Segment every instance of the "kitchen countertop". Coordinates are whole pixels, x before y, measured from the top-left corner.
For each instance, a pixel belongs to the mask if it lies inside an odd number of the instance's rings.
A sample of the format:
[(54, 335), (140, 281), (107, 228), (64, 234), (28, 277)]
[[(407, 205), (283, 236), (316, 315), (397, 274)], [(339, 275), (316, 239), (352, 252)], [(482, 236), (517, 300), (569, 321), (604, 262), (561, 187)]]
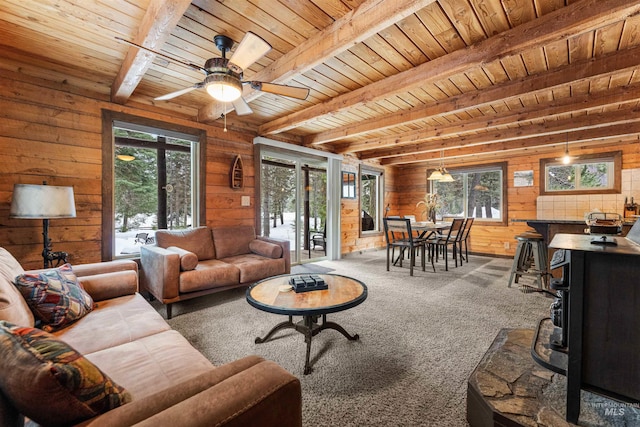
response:
[[(512, 223), (520, 223), (525, 222), (529, 226), (535, 229), (538, 233), (542, 235), (545, 243), (549, 244), (553, 238), (557, 233), (585, 234), (588, 227), (584, 219), (533, 219), (511, 219)], [(634, 220), (630, 222), (623, 222), (620, 237), (624, 237), (629, 231), (635, 222)]]
[[(511, 219), (512, 222), (522, 222), (540, 224), (579, 224), (586, 225), (585, 219)], [(627, 218), (623, 220), (623, 225), (633, 225), (637, 219), (631, 219)]]
[(576, 224), (580, 223), (582, 224), (586, 224), (584, 219), (513, 219), (510, 221), (515, 222), (540, 223), (547, 223), (568, 224)]

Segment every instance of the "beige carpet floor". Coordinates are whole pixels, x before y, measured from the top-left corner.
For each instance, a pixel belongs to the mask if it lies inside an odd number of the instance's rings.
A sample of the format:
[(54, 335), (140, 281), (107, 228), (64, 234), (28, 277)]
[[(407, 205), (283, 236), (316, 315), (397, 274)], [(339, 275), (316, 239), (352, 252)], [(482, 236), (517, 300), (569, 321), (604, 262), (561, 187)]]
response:
[(436, 265), (438, 272), (417, 270), (412, 278), (406, 265), (386, 271), (384, 250), (350, 256), (340, 261), (324, 261), (294, 267), (293, 272), (335, 273), (356, 277), (368, 286), (368, 299), (357, 307), (327, 316), (352, 334), (359, 333), (360, 341), (348, 341), (337, 331), (327, 330), (313, 338), (311, 359), (314, 371), (309, 375), (302, 375), (305, 352), (304, 336), (292, 330), (280, 331), (270, 342), (254, 344), (255, 337), (262, 336), (286, 317), (257, 310), (246, 302), (244, 289), (234, 290), (174, 305), (174, 318), (168, 322), (215, 364), (223, 364), (250, 354), (256, 354), (275, 361), (301, 379), (303, 398), (303, 421), (306, 426), (465, 426), (467, 379), (501, 328), (533, 328), (538, 318), (547, 315), (551, 299), (540, 294), (523, 294), (516, 287), (506, 288), (512, 260), (474, 256), (461, 267), (450, 266), (450, 272), (444, 272), (444, 264)]

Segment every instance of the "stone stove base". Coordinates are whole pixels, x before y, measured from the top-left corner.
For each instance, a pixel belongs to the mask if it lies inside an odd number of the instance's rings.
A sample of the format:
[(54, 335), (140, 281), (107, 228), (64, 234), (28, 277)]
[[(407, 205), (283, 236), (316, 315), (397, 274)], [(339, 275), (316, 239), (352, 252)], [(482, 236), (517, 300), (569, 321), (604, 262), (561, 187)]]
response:
[[(499, 426), (512, 427), (519, 426), (546, 427), (571, 426), (575, 424), (565, 422), (566, 387), (566, 378), (542, 367), (535, 362), (531, 356), (531, 345), (534, 335), (534, 330), (524, 329), (503, 329), (498, 334), (493, 343), (469, 378), (467, 396), (467, 419), (471, 427)], [(582, 390), (579, 426), (633, 426), (640, 425), (640, 407), (616, 401)]]

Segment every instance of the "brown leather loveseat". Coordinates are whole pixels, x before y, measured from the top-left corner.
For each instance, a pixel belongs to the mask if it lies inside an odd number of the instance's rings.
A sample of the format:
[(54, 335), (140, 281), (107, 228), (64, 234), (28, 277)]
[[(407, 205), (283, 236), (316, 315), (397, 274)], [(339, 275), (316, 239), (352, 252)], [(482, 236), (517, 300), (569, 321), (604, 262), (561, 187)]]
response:
[(166, 306), (168, 320), (172, 316), (171, 304), (180, 301), (251, 284), (267, 277), (290, 273), (290, 255), (289, 242), (285, 240), (256, 236), (254, 226), (242, 226), (213, 228), (203, 226), (192, 229), (174, 231), (160, 230), (155, 233), (156, 245), (146, 245), (141, 248), (141, 283), (143, 287)]

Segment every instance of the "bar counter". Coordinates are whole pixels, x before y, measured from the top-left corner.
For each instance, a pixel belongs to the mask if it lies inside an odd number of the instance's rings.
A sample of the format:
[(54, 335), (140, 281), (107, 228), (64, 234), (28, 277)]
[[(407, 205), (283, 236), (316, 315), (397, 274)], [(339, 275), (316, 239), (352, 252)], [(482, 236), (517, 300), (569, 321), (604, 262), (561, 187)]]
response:
[[(512, 219), (511, 222), (525, 222), (543, 236), (545, 243), (549, 244), (555, 235), (559, 233), (570, 234), (585, 234), (588, 227), (584, 219), (565, 220), (545, 219)], [(633, 222), (624, 222), (622, 228), (622, 232), (621, 236), (626, 236), (635, 221)]]

